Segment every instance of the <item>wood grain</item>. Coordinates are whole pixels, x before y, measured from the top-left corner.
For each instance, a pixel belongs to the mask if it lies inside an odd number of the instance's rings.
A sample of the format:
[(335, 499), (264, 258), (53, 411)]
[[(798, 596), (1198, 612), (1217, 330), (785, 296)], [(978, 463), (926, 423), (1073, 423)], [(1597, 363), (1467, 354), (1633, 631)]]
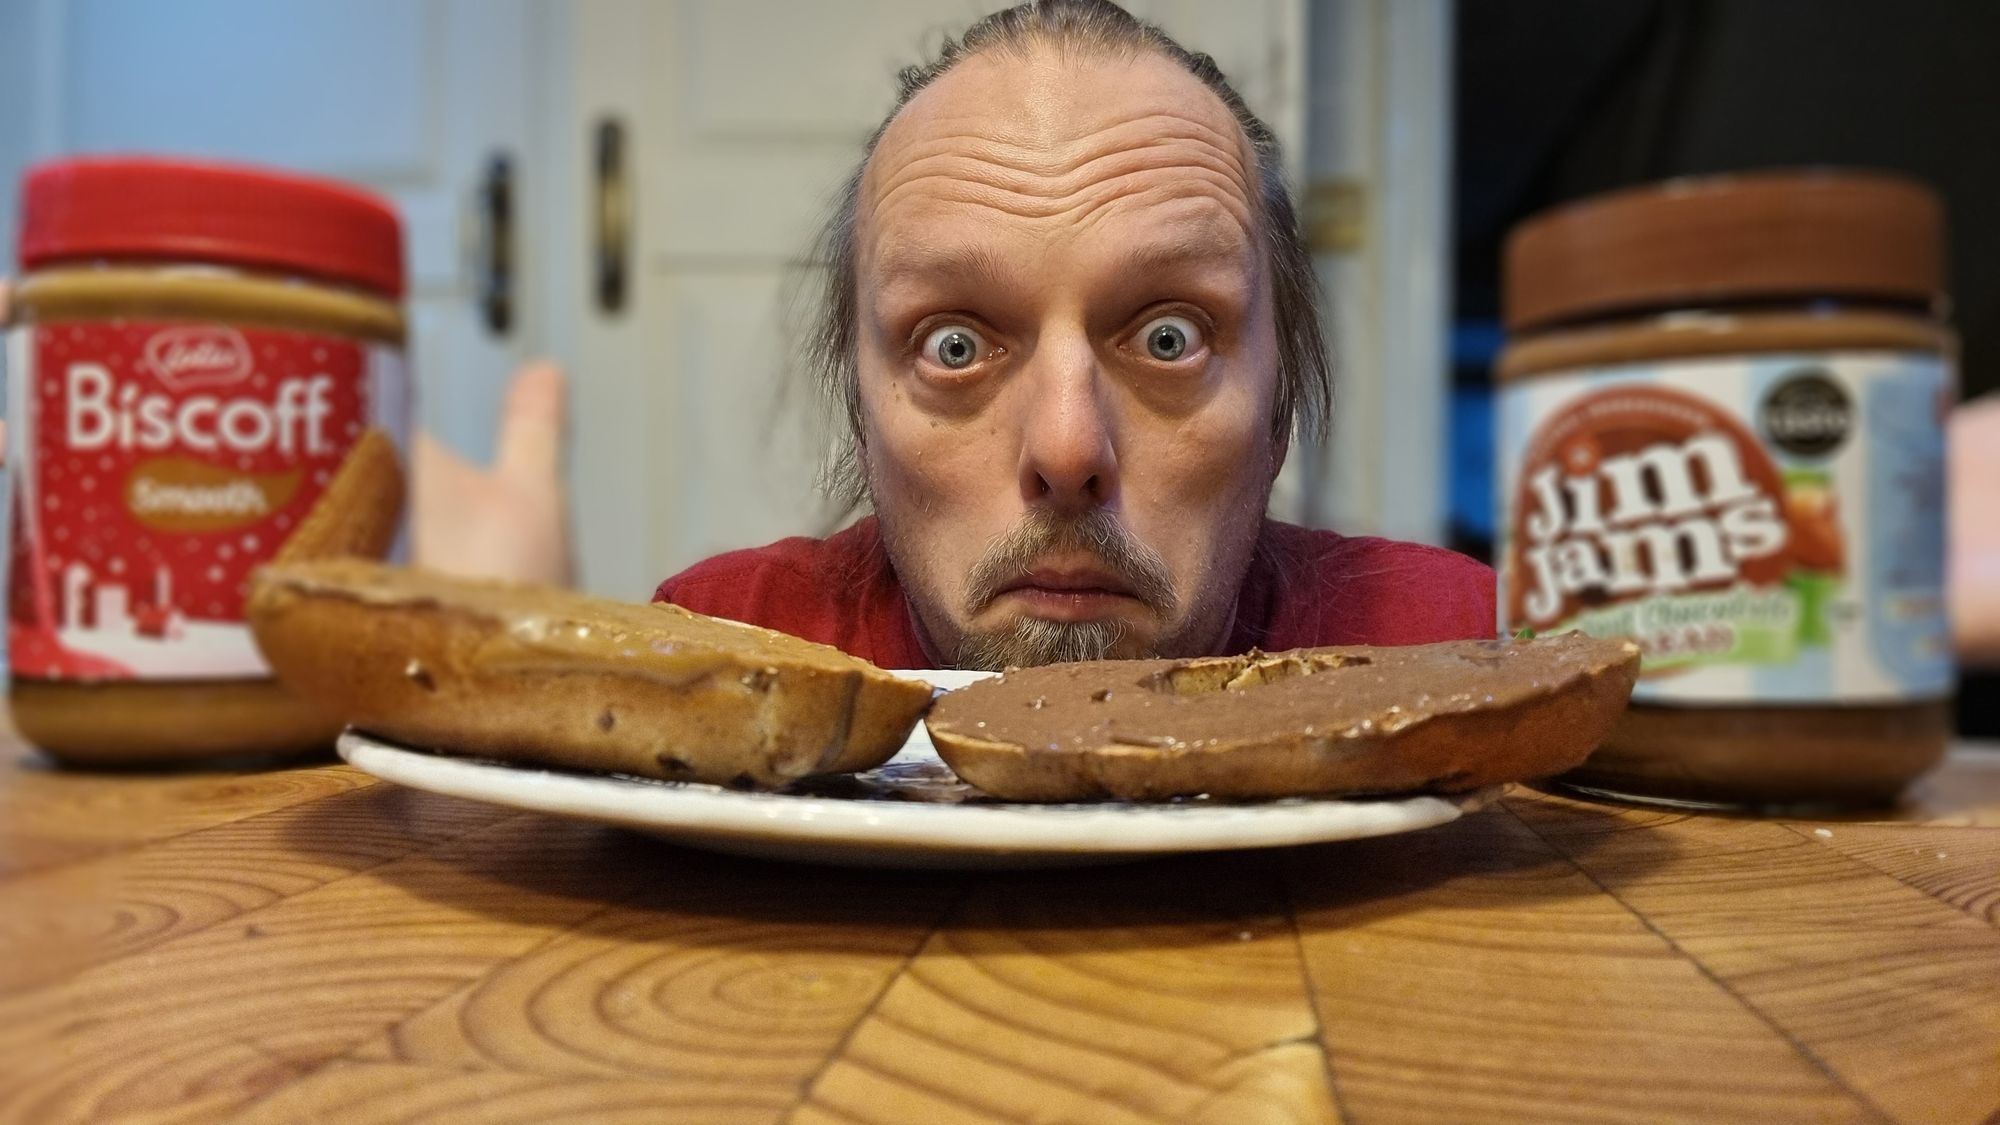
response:
[(0, 878), (218, 825), (376, 784), (373, 778), (344, 766), (247, 772), (197, 771), (157, 774), (62, 769), (18, 747), (6, 766), (6, 783), (0, 786)]
[(1521, 814), (1539, 833), (1796, 1044), (1894, 1120), (1979, 1124), (2000, 1108), (2000, 932), (1926, 893), (1783, 825), (1760, 820), (1636, 813), (1549, 799), (1520, 805)]
[(1495, 811), (1413, 837), (1365, 841), (1301, 853), (1290, 869), (1306, 961), (1325, 1026), (1325, 1045), (1344, 1105), (1359, 1121), (1710, 1122), (1837, 1122), (1878, 1120), (1868, 1107), (1653, 930), (1505, 811)]
[(663, 847), (673, 866), (633, 893), (634, 904), (610, 910), (407, 1021), (356, 1053), (357, 1057), (554, 1075), (670, 1078), (732, 1121), (774, 1121), (799, 1099), (808, 1081), (910, 958), (959, 892), (955, 878), (823, 871), (802, 882), (796, 869), (725, 860)]
[(1994, 877), (2000, 870), (2000, 829), (1950, 828), (1927, 829), (1869, 824), (1789, 824), (1794, 832), (1818, 842), (1991, 925), (2000, 927), (2000, 881)]
[(1607, 807), (1522, 791), (1488, 812), (1423, 833), (1289, 851), (1189, 857), (1094, 870), (955, 876), (822, 869), (712, 857), (634, 835), (389, 787), (339, 765), (152, 775), (61, 772), (0, 736), (0, 1122), (685, 1122), (689, 1125), (1047, 1123), (1878, 1121), (2000, 1122), (2000, 755), (1959, 754), (1895, 814), (1810, 822), (1736, 819)]
[(27, 1121), (208, 1121), (284, 1085), (602, 910), (603, 872), (619, 853), (605, 830), (518, 816), (442, 847), (290, 898), (30, 992), (0, 1001), (0, 1119)]
[(1706, 939), (1692, 947), (1707, 967), (1799, 1043), (1899, 1121), (1978, 1124), (1988, 1121), (2000, 1106), (2000, 949), (1990, 931), (1927, 930), (1919, 934), (1857, 928), (1833, 931), (1781, 931), (1742, 936), (1726, 943)]
[(1858, 924), (1917, 927), (1970, 922), (1909, 887), (1775, 822), (1741, 818), (1635, 811), (1550, 799), (1515, 806), (1529, 825), (1650, 920), (1672, 919), (1677, 937), (1740, 932), (1748, 928), (1814, 928)]
[(0, 960), (0, 997), (49, 983), (86, 966), (137, 953), (168, 938), (189, 933), (370, 868), (511, 815), (498, 808), (459, 801), (421, 799), (409, 791), (387, 786), (373, 786), (171, 837), (150, 848), (126, 850), (0, 882), (0, 944), (10, 955)]
[(978, 889), (925, 946), (831, 1061), (792, 1120), (797, 1123), (1059, 1121), (1118, 1123), (1301, 1123), (1337, 1121), (1281, 889), (1266, 868), (1239, 857), (1208, 857), (1104, 871), (995, 880)]
[(625, 1079), (580, 1079), (491, 1071), (467, 1071), (369, 1063), (335, 1063), (269, 1095), (248, 1110), (229, 1119), (232, 1125), (296, 1125), (301, 1122), (325, 1122), (343, 1125), (554, 1125), (565, 1122), (611, 1125), (730, 1125), (759, 1119), (736, 1116), (734, 1104), (710, 1102), (676, 1083)]

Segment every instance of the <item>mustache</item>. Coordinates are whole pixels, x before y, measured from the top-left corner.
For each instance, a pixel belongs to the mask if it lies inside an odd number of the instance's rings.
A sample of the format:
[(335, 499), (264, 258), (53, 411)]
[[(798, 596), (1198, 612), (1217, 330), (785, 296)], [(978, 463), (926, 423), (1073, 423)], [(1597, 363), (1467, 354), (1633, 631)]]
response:
[(968, 607), (973, 614), (983, 609), (1008, 585), (1029, 571), (1036, 562), (1052, 554), (1088, 553), (1104, 568), (1120, 579), (1140, 602), (1164, 615), (1175, 605), (1170, 574), (1163, 558), (1132, 536), (1106, 509), (1096, 508), (1076, 517), (1065, 517), (1043, 509), (1031, 510), (1026, 520), (992, 543), (969, 576)]

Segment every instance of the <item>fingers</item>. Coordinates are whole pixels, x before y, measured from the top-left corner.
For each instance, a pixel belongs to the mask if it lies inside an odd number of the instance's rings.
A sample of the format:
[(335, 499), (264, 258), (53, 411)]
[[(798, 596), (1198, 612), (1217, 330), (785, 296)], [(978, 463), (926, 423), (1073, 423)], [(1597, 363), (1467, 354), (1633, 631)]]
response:
[(514, 375), (503, 406), (497, 438), (496, 473), (523, 482), (554, 484), (561, 476), (566, 421), (566, 378), (561, 368), (551, 361), (541, 360), (526, 364)]
[(531, 364), (516, 375), (502, 409), (496, 461), (491, 469), (469, 462), (428, 433), (417, 433), (410, 453), (413, 467), (412, 546), (415, 563), (448, 573), (563, 586), (570, 584), (573, 575), (561, 465), (564, 424), (564, 386), (561, 371), (550, 364)]
[(441, 549), (447, 550), (456, 531), (454, 520), (464, 517), (465, 497), (479, 473), (474, 467), (427, 432), (419, 432), (414, 437), (410, 451), (411, 487), (410, 523), (414, 561), (419, 565), (436, 565), (436, 556)]
[(1988, 395), (1960, 406), (1951, 418), (1948, 451), (1949, 545), (1949, 598), (1953, 631), (1962, 659), (1976, 666), (2000, 666), (2000, 529), (1987, 510), (1996, 487), (2000, 487), (2000, 395)]
[(476, 474), (477, 470), (468, 462), (437, 439), (427, 431), (420, 431), (414, 437), (410, 455), (411, 475), (421, 489), (427, 482), (434, 482), (446, 489), (455, 487), (458, 481)]
[[(0, 277), (0, 327), (5, 327), (9, 322), (10, 302), (9, 282), (5, 279)], [(0, 462), (4, 462), (6, 451), (6, 428), (4, 422), (0, 422)]]

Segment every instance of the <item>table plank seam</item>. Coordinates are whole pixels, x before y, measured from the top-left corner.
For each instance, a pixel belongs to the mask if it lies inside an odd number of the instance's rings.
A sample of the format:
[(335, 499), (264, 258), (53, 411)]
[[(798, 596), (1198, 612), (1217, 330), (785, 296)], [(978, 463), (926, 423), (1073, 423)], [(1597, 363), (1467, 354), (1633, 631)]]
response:
[(567, 928), (551, 930), (545, 937), (516, 956), (496, 961), (481, 975), (455, 990), (404, 1013), (401, 1017), (350, 1043), (343, 1052), (326, 1061), (362, 1064), (379, 1064), (384, 1060), (357, 1056), (358, 1052), (380, 1038), (386, 1038), (395, 1065), (436, 1067), (470, 1073), (502, 1072), (529, 1077), (561, 1078), (566, 1076), (539, 1070), (523, 1070), (499, 1064), (483, 1054), (486, 1065), (444, 1063), (408, 1057), (402, 1051), (396, 1036), (409, 1023), (461, 998), (473, 995), (493, 977), (518, 962), (541, 953), (550, 945), (567, 937), (620, 906), (608, 901)]
[[(921, 955), (971, 899), (977, 885), (968, 880), (939, 912), (935, 921), (921, 939), (914, 942), (894, 972), (886, 976), (881, 986), (862, 1011), (845, 1030), (835, 1044), (800, 1086), (797, 1099), (779, 1120), (791, 1123), (813, 1100), (814, 1091), (834, 1065), (845, 1057), (854, 1038), (876, 1013), (884, 999), (899, 981), (904, 978)], [(858, 1064), (859, 1060), (847, 1060)]]
[[(1046, 1044), (1083, 1051), (1101, 1050), (1103, 1045), (1081, 1034), (1037, 1030), (1003, 1010), (948, 993), (921, 980), (913, 980), (910, 987), (921, 990), (938, 1001), (996, 1024), (1003, 1029), (1041, 1038)], [(1162, 1082), (1188, 1084), (1184, 1077), (1153, 1061), (1128, 1057), (1123, 1060), (1135, 1069), (1146, 1071)], [(952, 1043), (891, 1015), (876, 1013), (883, 1024), (949, 1048)], [(1087, 1006), (1041, 997), (1044, 1002), (1083, 1018), (1093, 1013)], [(1243, 1058), (1295, 1041), (1288, 1039), (1256, 1045), (1249, 1053), (1231, 1052), (1225, 1057), (1232, 1059)], [(984, 965), (967, 965), (968, 971), (1002, 986), (1007, 984)], [(1190, 1033), (1200, 1044), (1229, 1052), (1229, 1044)], [(1031, 1074), (1059, 1085), (1064, 1083), (1063, 1078), (1028, 1069)]]
[[(895, 1084), (908, 1085), (989, 1119), (991, 1115), (981, 1106), (951, 1090), (929, 1083), (913, 1081), (908, 1075), (887, 1072), (859, 1057), (843, 1061)], [(1009, 1063), (1009, 1069), (1062, 1090), (1082, 1101), (1101, 1104), (1104, 1097), (1098, 1092), (1058, 1073)], [(1197, 1107), (1209, 1104), (1227, 1092), (1163, 1071), (1157, 1066), (1125, 1056), (1123, 1061), (1154, 1074), (1162, 1081), (1197, 1090), (1203, 1096)], [(954, 1042), (926, 1028), (886, 1014), (877, 1013), (875, 1017), (882, 1025), (945, 1049), (955, 1046)], [(1314, 1037), (1308, 1033), (1256, 1045), (1252, 1052), (1233, 1054), (1232, 1059), (1248, 1058), (1276, 1048), (1302, 1043)], [(1024, 1031), (1024, 1026), (991, 1009), (973, 1009), (988, 1018)], [(1149, 1115), (1147, 1120), (1163, 1125), (1169, 1125), (1168, 1119)], [(1119, 1108), (1135, 1113), (1142, 1112), (1128, 1103)]]
[[(475, 990), (497, 971), (521, 958), (517, 957), (498, 962), (484, 974), (455, 992), (406, 1012), (396, 1020), (357, 1037), (338, 1053), (325, 1056), (310, 1064), (290, 1081), (257, 1096), (238, 1108), (227, 1120), (242, 1120), (259, 1106), (289, 1088), (307, 1080), (322, 1070), (341, 1063), (372, 1063), (380, 1060), (356, 1059), (354, 1053), (380, 1036), (390, 1036), (393, 1047), (393, 1032), (415, 1018), (461, 993)], [(462, 836), (497, 830), (505, 825), (539, 818), (539, 814), (524, 812), (493, 823), (477, 827), (449, 840), (441, 840), (430, 847), (411, 851), (387, 862), (398, 862), (454, 843)], [(528, 956), (569, 933), (571, 928), (553, 931), (520, 956)], [(554, 1077), (543, 1073), (515, 1071), (502, 1067), (466, 1068), (467, 1072), (500, 1071), (544, 1079)], [(576, 928), (615, 908), (614, 904), (606, 903), (576, 922)], [(366, 872), (356, 872), (324, 885), (329, 887)], [(417, 1065), (415, 1061), (402, 1058), (399, 1052), (396, 1062), (401, 1065)], [(259, 910), (278, 905), (272, 902)]]
[[(1865, 855), (1858, 855), (1816, 836), (1802, 825), (1786, 823), (1781, 826), (1812, 843), (1826, 848), (1846, 860), (1858, 863), (1880, 874), (1888, 877), (1911, 890), (1924, 895), (1985, 926), (2000, 929), (2000, 924), (1987, 919), (1964, 906), (1950, 901), (1933, 890), (1914, 883), (1894, 871), (1875, 862)], [(1991, 831), (1977, 829), (1972, 831)]]
[(1515, 783), (1494, 805), (1511, 808), (1517, 804), (1537, 805), (1577, 811), (1607, 818), (1607, 822), (1597, 825), (1596, 830), (1606, 835), (1650, 832), (1656, 829), (1707, 819), (1720, 814), (1691, 812), (1650, 804), (1617, 802), (1611, 799), (1589, 800), (1555, 787), (1544, 788), (1534, 783)]
[[(460, 987), (410, 1011), (371, 1034), (353, 1042), (340, 1054), (329, 1060), (374, 1065), (382, 1060), (355, 1056), (357, 1052), (372, 1043), (376, 1037), (386, 1037), (395, 1063), (399, 1065), (435, 1066), (475, 1073), (498, 1071), (519, 1075), (546, 1078), (559, 1078), (564, 1076), (543, 1071), (519, 1070), (502, 1065), (457, 1065), (407, 1057), (402, 1053), (395, 1034), (411, 1022), (462, 997), (473, 995), (491, 979), (513, 965), (539, 954), (552, 944), (583, 930), (596, 920), (616, 910), (630, 908), (630, 900), (639, 896), (644, 888), (635, 888), (628, 893), (609, 897), (592, 910), (560, 929), (553, 928), (543, 938), (514, 956), (495, 961), (484, 973)], [(469, 831), (463, 835), (498, 830), (506, 825), (545, 818), (543, 813), (523, 812), (514, 816)], [(407, 853), (401, 860), (420, 853)]]
[(1312, 1037), (1321, 1059), (1321, 1068), (1328, 1085), (1328, 1095), (1334, 1105), (1340, 1123), (1348, 1123), (1355, 1120), (1346, 1102), (1326, 1039), (1326, 1022), (1322, 1012), (1319, 985), (1314, 976), (1311, 960), (1307, 955), (1296, 901), (1296, 882), (1288, 864), (1282, 883), (1286, 912), (1289, 923), (1308, 1010), (1314, 1025)]
[[(815, 1115), (826, 1120), (834, 1122), (838, 1125), (879, 1125), (879, 1123), (856, 1117), (837, 1108), (825, 1105), (813, 1105), (812, 1110)], [(788, 1111), (786, 1117), (778, 1119), (779, 1125), (794, 1118), (798, 1110), (798, 1106)]]
[(1631, 915), (1678, 957), (1692, 964), (1702, 976), (1749, 1012), (1832, 1083), (1885, 1125), (1896, 1125), (1898, 1119), (1888, 1113), (1870, 1097), (1857, 1089), (1815, 1052), (1695, 956), (1582, 863), (1569, 855), (1565, 849), (1542, 833), (1528, 820), (1502, 802), (1507, 812), (1557, 854), (1562, 855), (1594, 886)]
[[(920, 1092), (958, 1109), (983, 1121), (1005, 1121), (995, 1117), (982, 1106), (965, 1097), (962, 1091), (944, 1086), (915, 1080), (906, 1075), (885, 1070), (861, 1057), (844, 1059), (846, 1064), (893, 1085), (914, 1088)], [(788, 1111), (785, 1117), (780, 1119), (781, 1125), (790, 1125), (805, 1108), (808, 1102), (802, 1102)], [(933, 1036), (921, 1036), (932, 1042), (939, 1041)], [(818, 1113), (822, 1107), (814, 1105), (813, 1110)]]

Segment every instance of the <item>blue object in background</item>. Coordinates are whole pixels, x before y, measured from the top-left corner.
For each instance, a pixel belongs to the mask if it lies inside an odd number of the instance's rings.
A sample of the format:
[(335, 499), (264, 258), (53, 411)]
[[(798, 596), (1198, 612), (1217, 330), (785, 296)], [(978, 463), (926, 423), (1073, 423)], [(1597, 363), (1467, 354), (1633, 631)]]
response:
[(1491, 540), (1495, 534), (1496, 524), (1493, 460), (1494, 452), (1494, 395), (1490, 385), (1454, 386), (1449, 405), (1450, 439), (1447, 506), (1452, 525), (1461, 531)]
[(1446, 505), (1451, 527), (1457, 534), (1493, 540), (1497, 523), (1494, 477), (1494, 388), (1489, 375), (1504, 341), (1504, 334), (1496, 320), (1469, 320), (1456, 323), (1452, 331), (1452, 367), (1455, 374), (1449, 405), (1449, 444), (1446, 480)]

